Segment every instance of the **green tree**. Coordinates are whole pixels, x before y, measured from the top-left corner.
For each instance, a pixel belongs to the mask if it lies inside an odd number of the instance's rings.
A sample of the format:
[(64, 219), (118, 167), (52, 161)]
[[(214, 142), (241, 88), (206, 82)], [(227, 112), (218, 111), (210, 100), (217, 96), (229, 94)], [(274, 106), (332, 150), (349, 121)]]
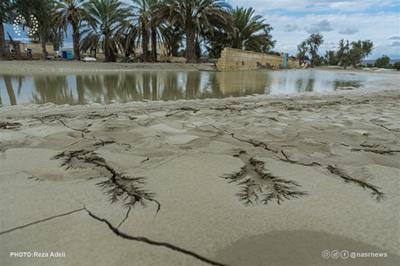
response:
[(118, 42), (120, 38), (121, 28), (125, 24), (124, 19), (129, 15), (128, 10), (124, 8), (119, 0), (91, 0), (86, 7), (87, 17), (85, 18), (86, 24), (82, 32), (81, 49), (83, 51), (96, 51), (100, 47), (104, 53), (106, 62), (115, 62), (118, 54)]
[(310, 60), (311, 67), (313, 67), (320, 64), (322, 60), (322, 59), (318, 52), (320, 47), (324, 40), (322, 35), (318, 33), (314, 33), (309, 36), (309, 38), (304, 41), (299, 45), (298, 46), (298, 56), (301, 60), (299, 61)]
[(373, 47), (373, 43), (369, 40), (363, 41), (351, 42), (351, 48), (349, 51), (349, 59), (351, 63), (354, 68), (357, 68), (358, 66), (364, 58), (371, 54)]
[(57, 17), (59, 24), (64, 30), (66, 33), (68, 25), (72, 26), (73, 47), (74, 51), (74, 59), (79, 60), (80, 58), (80, 29), (81, 23), (83, 19), (86, 15), (86, 11), (85, 6), (88, 2), (88, 0), (57, 0), (57, 7), (56, 11)]
[(326, 51), (324, 58), (325, 63), (328, 65), (330, 65), (335, 66), (339, 64), (339, 61), (338, 56), (336, 51), (330, 50), (328, 51)]
[(211, 35), (214, 30), (214, 25), (223, 23), (228, 21), (229, 15), (228, 11), (229, 6), (224, 0), (166, 0), (166, 2), (159, 11), (162, 18), (167, 18), (172, 25), (179, 25), (183, 30), (185, 34), (186, 44), (186, 57), (188, 62), (192, 63), (197, 61), (196, 50), (196, 42), (197, 36), (201, 33), (207, 32)]
[(9, 22), (12, 18), (14, 16), (13, 9), (13, 4), (14, 4), (12, 0), (1, 0), (0, 3), (0, 60), (4, 57), (5, 53), (5, 36), (4, 23)]
[(340, 65), (344, 67), (345, 70), (351, 62), (350, 57), (350, 45), (348, 40), (346, 41), (343, 39), (339, 41), (338, 46), (337, 57)]
[(33, 21), (29, 19), (32, 15), (37, 19), (39, 26), (37, 32), (32, 36), (30, 36), (33, 41), (39, 41), (41, 45), (42, 49), (42, 58), (46, 59), (48, 54), (46, 48), (46, 43), (55, 40), (56, 37), (54, 33), (54, 29), (56, 24), (55, 19), (55, 15), (56, 5), (55, 1), (51, 0), (15, 0), (15, 9), (17, 13), (21, 15), (27, 19), (26, 25), (24, 26), (32, 27)]
[(390, 66), (390, 58), (386, 55), (381, 56), (383, 57), (378, 58), (375, 62), (375, 66), (381, 68), (389, 68)]
[(397, 62), (393, 64), (393, 68), (399, 71), (400, 71), (400, 61)]
[(228, 47), (250, 51), (263, 52), (269, 52), (275, 45), (275, 41), (272, 40), (271, 32), (272, 28), (269, 24), (265, 23), (265, 20), (259, 15), (255, 15), (255, 10), (252, 8), (243, 8), (238, 7), (230, 10), (230, 21), (215, 31), (213, 35), (209, 37), (210, 43), (209, 51), (214, 57), (218, 57), (223, 48)]

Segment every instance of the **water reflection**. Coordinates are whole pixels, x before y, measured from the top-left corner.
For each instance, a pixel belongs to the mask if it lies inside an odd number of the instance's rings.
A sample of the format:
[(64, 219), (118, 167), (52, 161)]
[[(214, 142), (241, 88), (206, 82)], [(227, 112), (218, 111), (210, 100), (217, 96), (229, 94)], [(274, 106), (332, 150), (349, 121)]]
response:
[(123, 102), (146, 100), (166, 100), (234, 97), (255, 94), (290, 94), (315, 91), (320, 92), (331, 91), (339, 89), (351, 89), (359, 87), (368, 80), (368, 76), (360, 74), (355, 75), (331, 71), (299, 70), (290, 70), (286, 71), (258, 71), (236, 72), (196, 72), (174, 71), (117, 73), (77, 75), (73, 74), (65, 75), (0, 75), (0, 104), (4, 106), (28, 103), (84, 104), (90, 102), (102, 103)]

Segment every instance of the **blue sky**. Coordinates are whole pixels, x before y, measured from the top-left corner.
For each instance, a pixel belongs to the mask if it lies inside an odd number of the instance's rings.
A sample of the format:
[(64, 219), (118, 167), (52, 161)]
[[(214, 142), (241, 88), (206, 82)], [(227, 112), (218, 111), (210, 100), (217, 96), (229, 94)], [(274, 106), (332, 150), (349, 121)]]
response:
[(232, 6), (242, 6), (255, 8), (257, 13), (264, 16), (265, 20), (274, 28), (272, 35), (277, 41), (276, 50), (288, 52), (292, 54), (296, 53), (297, 44), (306, 38), (310, 33), (319, 32), (323, 35), (325, 41), (322, 47), (322, 50), (334, 49), (340, 39), (357, 40), (364, 40), (368, 39), (373, 41), (375, 45), (373, 52), (369, 59), (374, 59), (384, 54), (388, 55), (393, 58), (400, 59), (400, 0), (253, 0), (249, 1), (245, 0), (228, 0)]
[[(334, 49), (340, 39), (357, 40), (373, 40), (375, 47), (368, 59), (374, 59), (384, 54), (396, 59), (400, 59), (400, 0), (250, 0), (227, 0), (232, 7), (238, 6), (251, 7), (255, 8), (256, 12), (264, 17), (265, 21), (270, 24), (274, 29), (272, 32), (273, 37), (277, 42), (275, 50), (296, 54), (297, 45), (312, 33), (319, 32), (323, 35), (325, 41), (321, 48), (322, 52), (329, 49)], [(68, 36), (66, 45), (70, 47), (71, 36)], [(6, 27), (11, 33), (13, 27)]]

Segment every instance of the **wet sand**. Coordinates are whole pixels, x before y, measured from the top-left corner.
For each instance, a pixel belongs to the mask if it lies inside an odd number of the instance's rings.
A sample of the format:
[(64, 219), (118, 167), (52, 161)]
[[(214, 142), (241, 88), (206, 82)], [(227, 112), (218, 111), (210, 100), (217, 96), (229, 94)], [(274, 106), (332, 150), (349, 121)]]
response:
[[(400, 90), (395, 90), (399, 80), (393, 79), (371, 84), (371, 90), (348, 92), (338, 94), (285, 97), (256, 96), (215, 100), (202, 100), (77, 106), (46, 104), (0, 108), (0, 257), (1, 265), (272, 265), (398, 265), (400, 253), (400, 178)], [(387, 258), (322, 259), (321, 252), (327, 249), (347, 250), (357, 252), (386, 252)], [(65, 258), (13, 258), (9, 253), (18, 251), (45, 252), (56, 251), (65, 252)], [(372, 90), (373, 85), (381, 90)]]

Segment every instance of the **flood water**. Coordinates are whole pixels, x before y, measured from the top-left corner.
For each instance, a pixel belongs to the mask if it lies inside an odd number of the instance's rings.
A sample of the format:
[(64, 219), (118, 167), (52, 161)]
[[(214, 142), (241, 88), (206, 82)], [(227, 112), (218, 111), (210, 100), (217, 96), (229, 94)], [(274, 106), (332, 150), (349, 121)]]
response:
[(307, 92), (329, 92), (337, 90), (345, 90), (361, 88), (372, 78), (365, 74), (350, 74), (352, 73), (318, 70), (293, 70), (271, 71), (261, 71), (229, 72), (164, 71), (111, 73), (49, 75), (0, 75), (0, 105), (5, 106), (32, 103), (78, 104), (123, 102), (147, 100), (165, 100), (188, 99), (218, 98), (244, 96), (255, 94), (267, 94), (271, 95), (292, 94)]

